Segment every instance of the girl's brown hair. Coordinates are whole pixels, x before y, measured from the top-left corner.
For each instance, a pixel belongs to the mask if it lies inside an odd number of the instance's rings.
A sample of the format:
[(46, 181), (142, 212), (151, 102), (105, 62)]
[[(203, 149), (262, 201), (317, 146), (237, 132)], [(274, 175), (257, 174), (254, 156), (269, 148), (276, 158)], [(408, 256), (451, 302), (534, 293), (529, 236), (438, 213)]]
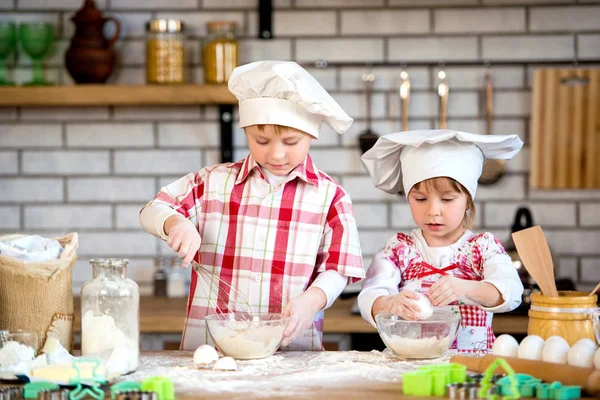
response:
[(463, 218), (462, 226), (467, 229), (472, 229), (475, 220), (476, 212), (475, 205), (470, 194), (464, 186), (452, 178), (446, 177), (435, 177), (420, 182), (414, 185), (412, 189), (420, 190), (441, 192), (452, 191), (456, 191), (466, 195), (467, 197), (467, 209)]

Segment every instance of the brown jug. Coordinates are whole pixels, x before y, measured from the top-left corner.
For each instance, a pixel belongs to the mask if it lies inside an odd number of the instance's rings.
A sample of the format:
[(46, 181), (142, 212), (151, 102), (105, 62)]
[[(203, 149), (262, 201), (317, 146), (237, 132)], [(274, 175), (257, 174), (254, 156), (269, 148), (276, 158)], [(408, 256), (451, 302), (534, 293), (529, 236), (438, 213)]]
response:
[[(112, 73), (116, 62), (116, 55), (112, 48), (120, 33), (120, 22), (112, 17), (107, 18), (103, 17), (102, 12), (96, 8), (94, 0), (85, 0), (84, 5), (71, 19), (75, 25), (75, 32), (65, 56), (66, 68), (76, 83), (104, 83)], [(112, 38), (108, 39), (104, 36), (103, 27), (109, 20), (115, 23), (115, 32)]]

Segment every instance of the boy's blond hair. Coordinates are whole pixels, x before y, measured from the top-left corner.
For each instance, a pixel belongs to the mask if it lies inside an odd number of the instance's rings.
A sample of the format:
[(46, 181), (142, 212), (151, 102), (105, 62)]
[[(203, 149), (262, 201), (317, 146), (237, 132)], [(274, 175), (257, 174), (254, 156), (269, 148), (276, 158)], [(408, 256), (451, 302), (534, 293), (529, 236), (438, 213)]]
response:
[(467, 229), (472, 229), (475, 219), (476, 211), (474, 202), (470, 194), (464, 186), (452, 178), (446, 177), (435, 177), (420, 182), (414, 185), (413, 189), (419, 190), (423, 189), (426, 191), (430, 191), (443, 192), (452, 190), (453, 191), (457, 191), (467, 196), (467, 209), (463, 218), (462, 226)]
[[(273, 126), (275, 135), (277, 135), (277, 136), (281, 135), (282, 125), (272, 124)], [(266, 124), (256, 124), (257, 127), (260, 132), (264, 132)]]

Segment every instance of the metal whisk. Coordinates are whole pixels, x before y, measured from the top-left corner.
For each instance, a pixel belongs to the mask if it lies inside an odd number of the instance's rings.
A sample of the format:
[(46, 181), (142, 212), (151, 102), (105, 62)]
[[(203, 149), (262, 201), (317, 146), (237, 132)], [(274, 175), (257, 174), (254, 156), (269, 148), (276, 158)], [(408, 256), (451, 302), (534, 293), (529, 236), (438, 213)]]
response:
[(203, 281), (198, 285), (201, 289), (208, 302), (208, 306), (212, 308), (219, 314), (225, 314), (228, 310), (224, 310), (219, 307), (219, 302), (226, 302), (220, 297), (220, 292), (219, 288), (221, 284), (225, 285), (229, 293), (229, 298), (227, 302), (227, 307), (230, 313), (234, 311), (241, 317), (235, 320), (243, 320), (252, 321), (254, 313), (248, 297), (224, 280), (218, 277), (209, 270), (209, 267), (202, 265), (193, 260), (191, 263), (194, 270)]

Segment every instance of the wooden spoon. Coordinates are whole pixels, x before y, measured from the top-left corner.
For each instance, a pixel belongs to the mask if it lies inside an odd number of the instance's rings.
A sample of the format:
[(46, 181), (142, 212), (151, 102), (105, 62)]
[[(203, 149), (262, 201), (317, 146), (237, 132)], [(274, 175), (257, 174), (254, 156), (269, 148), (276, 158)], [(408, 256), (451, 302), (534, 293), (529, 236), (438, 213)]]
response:
[(600, 288), (600, 284), (599, 282), (589, 294), (589, 296), (593, 296)]
[(534, 279), (539, 286), (544, 296), (558, 297), (555, 281), (553, 264), (551, 254), (546, 240), (542, 230), (538, 225), (518, 232), (513, 233), (512, 237), (519, 255), (526, 269)]

